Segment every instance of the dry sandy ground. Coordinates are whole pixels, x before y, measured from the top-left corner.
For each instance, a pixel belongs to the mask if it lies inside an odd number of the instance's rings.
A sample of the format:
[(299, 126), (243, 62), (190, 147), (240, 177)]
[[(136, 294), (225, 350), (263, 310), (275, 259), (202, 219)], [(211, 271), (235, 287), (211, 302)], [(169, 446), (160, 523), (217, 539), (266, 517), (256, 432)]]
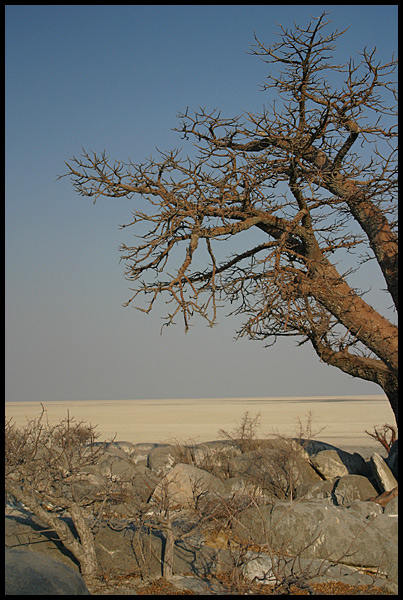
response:
[[(385, 424), (395, 425), (394, 415), (386, 398), (381, 396), (356, 396), (352, 397), (261, 398), (135, 400), (43, 402), (49, 421), (54, 423), (68, 416), (96, 425), (102, 440), (116, 437), (116, 441), (147, 442), (198, 442), (220, 439), (218, 431), (222, 429), (233, 432), (247, 410), (252, 417), (260, 413), (260, 438), (275, 433), (294, 435), (298, 432), (298, 418), (305, 425), (310, 412), (313, 418), (313, 433), (320, 431), (315, 438), (343, 448), (350, 447), (374, 447), (374, 441), (364, 430), (373, 431), (373, 427)], [(41, 404), (35, 402), (6, 402), (6, 418), (12, 417), (18, 426), (41, 414)]]

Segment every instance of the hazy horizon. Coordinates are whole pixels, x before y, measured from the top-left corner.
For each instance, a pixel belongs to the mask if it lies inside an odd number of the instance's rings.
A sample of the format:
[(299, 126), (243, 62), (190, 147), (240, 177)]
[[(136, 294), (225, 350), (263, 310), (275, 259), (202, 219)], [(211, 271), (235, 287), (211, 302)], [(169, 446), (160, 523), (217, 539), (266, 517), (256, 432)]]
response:
[(81, 399), (49, 400), (37, 401), (39, 400), (5, 400), (6, 404), (15, 402), (22, 403), (51, 403), (66, 404), (70, 402), (92, 403), (93, 402), (105, 403), (124, 402), (161, 402), (184, 401), (188, 400), (194, 402), (206, 400), (229, 401), (233, 402), (250, 400), (255, 402), (262, 401), (279, 401), (283, 400), (292, 401), (303, 400), (315, 401), (315, 400), (324, 402), (333, 400), (336, 401), (350, 401), (366, 400), (366, 401), (387, 399), (386, 394), (362, 394), (360, 395), (337, 395), (299, 396), (249, 396), (245, 397), (241, 396), (225, 397), (193, 397), (179, 398), (175, 397), (161, 398), (122, 398), (100, 399), (93, 398)]

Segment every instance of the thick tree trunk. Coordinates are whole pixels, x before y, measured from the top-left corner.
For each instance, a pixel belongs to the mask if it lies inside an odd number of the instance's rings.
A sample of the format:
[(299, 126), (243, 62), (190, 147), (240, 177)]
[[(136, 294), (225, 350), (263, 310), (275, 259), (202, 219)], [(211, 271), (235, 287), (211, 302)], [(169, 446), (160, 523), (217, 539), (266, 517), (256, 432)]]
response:
[(80, 540), (77, 540), (68, 526), (64, 521), (42, 507), (40, 503), (35, 500), (30, 493), (21, 489), (19, 485), (6, 481), (6, 491), (13, 495), (15, 498), (29, 508), (31, 512), (50, 528), (56, 532), (62, 543), (66, 548), (72, 552), (80, 564), (80, 570), (83, 577), (87, 584), (93, 583), (100, 578), (100, 567), (96, 555), (93, 535), (88, 526), (85, 522), (79, 506), (72, 506), (67, 509), (70, 514), (79, 536)]
[(80, 562), (81, 572), (84, 578), (87, 583), (93, 583), (99, 579), (100, 575), (100, 567), (96, 553), (94, 536), (89, 526), (86, 522), (81, 508), (77, 505), (72, 505), (69, 509), (70, 514), (75, 526), (80, 539), (82, 550)]
[(311, 294), (330, 312), (354, 335), (369, 349), (397, 376), (398, 366), (398, 328), (377, 312), (358, 295), (352, 289), (340, 276), (332, 264), (324, 261), (313, 266), (311, 279), (307, 279), (307, 291)]

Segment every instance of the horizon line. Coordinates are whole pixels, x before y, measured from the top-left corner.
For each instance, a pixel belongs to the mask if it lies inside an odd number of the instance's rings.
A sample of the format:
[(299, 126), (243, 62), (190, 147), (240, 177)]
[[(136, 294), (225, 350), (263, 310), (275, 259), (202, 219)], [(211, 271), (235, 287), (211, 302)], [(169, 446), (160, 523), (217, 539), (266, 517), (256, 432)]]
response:
[(5, 404), (22, 403), (54, 403), (77, 402), (118, 402), (141, 401), (153, 401), (204, 400), (306, 400), (351, 399), (351, 400), (358, 399), (387, 399), (386, 394), (357, 394), (353, 395), (347, 394), (341, 395), (326, 395), (304, 396), (227, 396), (223, 396), (217, 397), (213, 396), (197, 397), (185, 397), (179, 398), (175, 397), (153, 398), (123, 398), (101, 399), (96, 398), (76, 399), (40, 400), (5, 400)]

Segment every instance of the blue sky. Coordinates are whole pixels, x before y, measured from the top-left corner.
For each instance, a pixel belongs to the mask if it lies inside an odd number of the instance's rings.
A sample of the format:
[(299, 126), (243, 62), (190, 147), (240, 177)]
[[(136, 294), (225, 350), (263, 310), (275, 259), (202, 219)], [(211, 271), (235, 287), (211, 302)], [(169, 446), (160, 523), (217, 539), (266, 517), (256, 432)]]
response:
[(323, 11), (331, 11), (332, 27), (340, 29), (350, 26), (337, 51), (341, 62), (365, 46), (378, 48), (380, 59), (387, 60), (397, 48), (397, 5), (114, 5), (7, 5), (6, 10), (6, 390), (6, 401), (33, 401), (140, 398), (237, 397), (381, 394), (378, 386), (352, 378), (319, 362), (310, 348), (297, 349), (292, 338), (265, 349), (264, 343), (233, 339), (237, 322), (224, 316), (213, 330), (201, 324), (185, 333), (179, 324), (160, 334), (162, 312), (146, 315), (122, 305), (130, 295), (118, 249), (124, 238), (118, 226), (130, 220), (131, 200), (102, 199), (95, 205), (75, 193), (68, 179), (56, 180), (65, 170), (63, 161), (80, 154), (82, 147), (99, 152), (105, 149), (112, 159), (143, 161), (158, 149), (167, 150), (184, 144), (172, 129), (177, 125), (177, 114), (188, 107), (220, 108), (226, 117), (260, 110), (268, 100), (258, 88), (267, 74), (264, 63), (248, 53), (255, 33), (266, 44), (273, 42), (277, 22), (289, 28), (296, 22), (303, 25)]

